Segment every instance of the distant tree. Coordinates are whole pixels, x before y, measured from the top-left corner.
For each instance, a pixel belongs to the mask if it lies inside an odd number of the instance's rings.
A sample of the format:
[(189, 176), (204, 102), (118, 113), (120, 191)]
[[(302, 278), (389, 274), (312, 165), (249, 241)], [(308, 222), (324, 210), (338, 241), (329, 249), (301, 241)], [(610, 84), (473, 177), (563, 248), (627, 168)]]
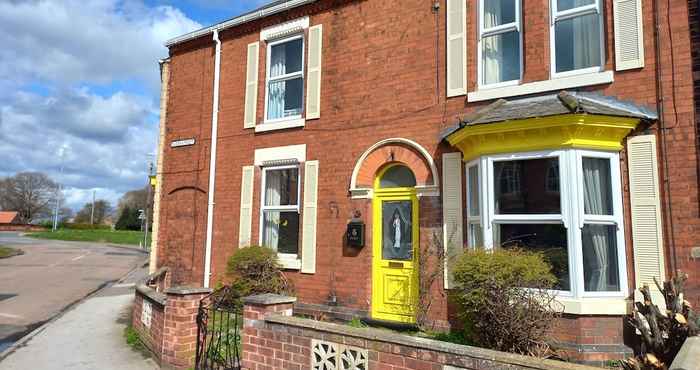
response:
[[(112, 212), (112, 208), (109, 202), (103, 199), (95, 201), (95, 204), (93, 224), (102, 224)], [(80, 211), (76, 214), (74, 222), (77, 223), (90, 223), (91, 219), (93, 203), (86, 203)]]
[(46, 174), (39, 172), (20, 172), (13, 176), (0, 180), (0, 207), (6, 210), (18, 211), (20, 218), (23, 222), (29, 223), (36, 219), (49, 216), (51, 209), (51, 203), (56, 199), (58, 187), (58, 184), (51, 179)]
[(58, 217), (58, 221), (60, 224), (64, 224), (68, 222), (74, 217), (75, 213), (71, 208), (66, 207), (62, 207), (59, 211)]
[[(149, 209), (149, 215), (152, 215), (152, 203), (148, 196), (148, 187), (151, 185), (147, 185), (140, 189), (132, 190), (125, 193), (120, 199), (118, 203), (117, 210), (117, 214), (121, 215), (122, 210), (126, 207), (133, 209), (140, 209), (144, 210)], [(152, 197), (152, 191), (151, 194)]]
[(139, 218), (139, 209), (128, 207), (130, 206), (125, 206), (121, 211), (118, 219), (115, 226), (115, 229), (120, 230), (141, 230), (141, 221)]

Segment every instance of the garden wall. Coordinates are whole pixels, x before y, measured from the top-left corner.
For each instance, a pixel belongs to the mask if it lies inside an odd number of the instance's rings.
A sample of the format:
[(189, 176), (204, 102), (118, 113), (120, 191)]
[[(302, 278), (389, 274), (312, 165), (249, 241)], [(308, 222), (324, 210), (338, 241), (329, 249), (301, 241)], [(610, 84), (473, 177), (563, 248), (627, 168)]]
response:
[(167, 268), (159, 270), (144, 281), (136, 286), (132, 315), (132, 327), (137, 331), (142, 342), (152, 353), (162, 368), (187, 369), (193, 366), (196, 352), (197, 336), (197, 322), (196, 318), (200, 301), (211, 292), (209, 288), (170, 287), (170, 274)]
[(294, 370), (314, 369), (341, 370), (349, 369), (376, 370), (442, 370), (521, 369), (588, 370), (597, 369), (588, 366), (524, 356), (454, 344), (372, 328), (355, 328), (345, 325), (316, 321), (292, 316), (294, 298), (272, 295), (246, 297), (244, 311), (244, 328), (242, 342), (243, 355), (242, 362), (244, 369), (255, 370), (287, 369)]
[(6, 231), (29, 232), (41, 232), (47, 230), (43, 226), (27, 224), (0, 224), (0, 231)]

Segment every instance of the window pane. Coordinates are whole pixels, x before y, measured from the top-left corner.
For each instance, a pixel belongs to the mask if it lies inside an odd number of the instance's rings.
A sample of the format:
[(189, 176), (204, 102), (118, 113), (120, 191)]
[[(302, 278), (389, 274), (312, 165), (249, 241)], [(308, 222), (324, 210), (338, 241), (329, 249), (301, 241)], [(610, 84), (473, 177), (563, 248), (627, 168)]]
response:
[(501, 25), (515, 22), (515, 0), (486, 0), (484, 3), (484, 28), (491, 28)]
[(613, 225), (600, 225), (586, 224), (582, 230), (584, 281), (584, 286), (586, 291), (620, 291), (620, 282), (618, 268), (617, 243), (616, 238), (617, 226)]
[(516, 80), (520, 78), (520, 37), (518, 31), (513, 31), (483, 38), (482, 42), (483, 76), (483, 84), (490, 84), (508, 81)]
[(295, 211), (288, 212), (272, 211), (264, 211), (263, 220), (263, 245), (277, 251), (279, 253), (294, 254), (298, 254), (299, 224), (299, 214)]
[(563, 11), (587, 5), (593, 4), (597, 1), (595, 0), (557, 0), (557, 10), (559, 11)]
[(601, 50), (600, 29), (599, 25), (600, 17), (598, 14), (591, 14), (555, 22), (556, 72), (563, 72), (592, 67), (600, 66), (601, 62)]
[(582, 158), (583, 172), (584, 204), (585, 214), (596, 215), (613, 215), (610, 160), (603, 158)]
[(380, 180), (380, 188), (407, 187), (414, 187), (416, 183), (415, 177), (410, 169), (404, 166), (400, 165), (396, 165), (391, 167), (385, 172)]
[(296, 39), (291, 41), (280, 44), (273, 45), (271, 48), (270, 63), (270, 77), (276, 77), (291, 73), (302, 71), (302, 63), (303, 41), (302, 39)]
[(273, 206), (298, 205), (298, 168), (287, 168), (289, 169), (269, 170), (266, 171), (265, 186), (265, 192), (264, 194), (266, 206)]
[(520, 248), (525, 250), (542, 252), (552, 266), (552, 273), (556, 276), (559, 281), (555, 288), (559, 290), (569, 291), (570, 287), (569, 269), (568, 262), (567, 232), (562, 224), (498, 224), (494, 229), (494, 240), (497, 246), (505, 248)]
[(469, 216), (480, 216), (479, 187), (478, 166), (473, 166), (468, 169), (469, 192), (468, 196), (469, 206)]
[(468, 224), (469, 232), (468, 236), (469, 246), (474, 247), (483, 247), (483, 232), (482, 228), (480, 224)]
[(303, 78), (299, 77), (293, 79), (270, 82), (268, 94), (268, 119), (277, 119), (287, 117), (300, 115), (302, 112), (303, 88)]
[(403, 201), (382, 201), (382, 259), (387, 260), (413, 260), (413, 252), (412, 235), (413, 231), (412, 208), (412, 201), (408, 200)]
[(560, 214), (560, 193), (557, 188), (547, 191), (548, 169), (552, 166), (558, 166), (558, 158), (543, 158), (539, 159), (494, 162), (494, 178), (495, 208), (496, 214)]

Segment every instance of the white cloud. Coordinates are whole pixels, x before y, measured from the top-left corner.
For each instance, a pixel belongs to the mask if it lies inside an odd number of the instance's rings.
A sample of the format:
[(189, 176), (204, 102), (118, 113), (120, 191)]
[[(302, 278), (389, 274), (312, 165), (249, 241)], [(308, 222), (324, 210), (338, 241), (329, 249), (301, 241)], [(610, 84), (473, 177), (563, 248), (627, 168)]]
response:
[(65, 83), (96, 83), (107, 84), (116, 81), (136, 78), (146, 80), (149, 88), (158, 87), (158, 60), (168, 55), (163, 43), (167, 39), (201, 27), (197, 22), (191, 20), (178, 9), (168, 6), (148, 7), (139, 1), (94, 0), (90, 1), (61, 0), (57, 1), (44, 1), (0, 2), (0, 44), (4, 45), (0, 50), (0, 79), (21, 79), (27, 81), (33, 79)]
[[(154, 152), (157, 144), (158, 88), (160, 84), (157, 60), (168, 55), (164, 40), (201, 27), (179, 10), (170, 6), (147, 7), (141, 0), (48, 0), (0, 1), (0, 76), (0, 176), (8, 176), (20, 171), (43, 171), (66, 186), (66, 196), (71, 207), (79, 207), (91, 198), (93, 188), (114, 204), (122, 192), (141, 187), (146, 183), (148, 153)], [(64, 148), (63, 162), (58, 154)]]

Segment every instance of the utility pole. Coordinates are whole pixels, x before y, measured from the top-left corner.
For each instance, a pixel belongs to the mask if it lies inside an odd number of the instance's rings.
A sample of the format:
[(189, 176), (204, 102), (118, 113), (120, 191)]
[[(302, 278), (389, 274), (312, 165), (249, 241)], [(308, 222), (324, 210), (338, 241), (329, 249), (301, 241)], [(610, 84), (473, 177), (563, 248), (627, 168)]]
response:
[(90, 224), (93, 225), (94, 223), (95, 202), (95, 200), (96, 192), (97, 191), (93, 190), (92, 204), (91, 215)]
[[(62, 193), (62, 185), (59, 178), (58, 185), (55, 196), (56, 198), (53, 223), (52, 232), (54, 232), (57, 230), (58, 222), (58, 216), (60, 204), (60, 196)], [(64, 161), (65, 146), (59, 149), (60, 163), (60, 177), (62, 178), (63, 169), (64, 165), (63, 161)]]

